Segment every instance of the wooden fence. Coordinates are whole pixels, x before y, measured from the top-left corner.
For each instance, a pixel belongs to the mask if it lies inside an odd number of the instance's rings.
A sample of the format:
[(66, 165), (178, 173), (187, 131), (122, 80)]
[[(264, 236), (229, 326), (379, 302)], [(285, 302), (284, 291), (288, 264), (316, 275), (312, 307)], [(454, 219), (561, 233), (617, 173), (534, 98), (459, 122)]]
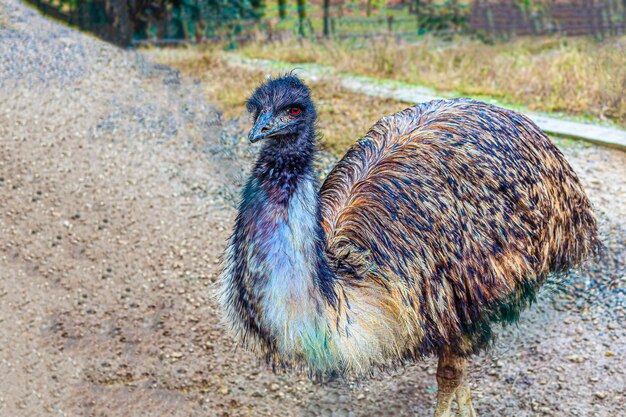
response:
[[(138, 28), (129, 21), (128, 10), (115, 10), (113, 5), (123, 5), (125, 1), (89, 0), (24, 0), (38, 8), (45, 14), (83, 30), (89, 31), (106, 40), (122, 46), (145, 43), (166, 44), (225, 41), (232, 42), (251, 40), (273, 40), (303, 36), (317, 38), (324, 38), (323, 29), (324, 14), (322, 8), (307, 6), (305, 22), (299, 21), (295, 4), (289, 4), (286, 18), (279, 20), (276, 8), (267, 4), (264, 10), (264, 17), (235, 19), (228, 22), (214, 22), (199, 11), (199, 0), (181, 0), (178, 7), (167, 7), (160, 19), (151, 18)], [(350, 3), (331, 8), (330, 18), (331, 36), (337, 38), (362, 38), (384, 36), (406, 37), (429, 33), (457, 32), (464, 29), (469, 10), (464, 4), (453, 7), (433, 4), (424, 4), (418, 9), (406, 6), (397, 6), (377, 10), (367, 17), (364, 8)]]
[[(330, 18), (331, 36), (338, 38), (383, 36), (410, 37), (427, 33), (458, 33), (469, 29), (492, 37), (507, 38), (519, 35), (543, 35), (555, 33), (566, 35), (593, 35), (601, 37), (626, 33), (626, 0), (538, 0), (531, 2), (516, 0), (475, 0), (470, 10), (456, 2), (448, 2), (441, 6), (425, 2), (418, 8), (410, 1), (408, 6), (391, 7), (376, 15), (366, 16), (363, 9), (347, 5), (332, 8)], [(25, 0), (52, 17), (91, 32), (108, 41), (123, 46), (145, 42), (158, 44), (225, 41), (233, 43), (249, 40), (273, 40), (302, 36), (324, 38), (322, 29), (324, 16), (321, 9), (308, 9), (303, 29), (295, 10), (290, 10), (286, 19), (276, 20), (277, 11), (266, 5), (264, 18), (258, 19), (249, 18), (215, 22), (199, 13), (199, 0), (181, 0), (178, 8), (169, 7), (157, 20), (154, 15), (150, 20), (137, 25), (132, 23), (124, 1), (90, 0)]]
[(558, 0), (538, 2), (534, 7), (526, 5), (522, 2), (513, 0), (475, 0), (470, 16), (469, 22), (470, 28), (476, 31), (488, 34), (492, 37), (505, 37), (535, 35), (544, 35), (558, 33), (566, 36), (591, 35), (602, 37), (626, 33), (626, 0)]

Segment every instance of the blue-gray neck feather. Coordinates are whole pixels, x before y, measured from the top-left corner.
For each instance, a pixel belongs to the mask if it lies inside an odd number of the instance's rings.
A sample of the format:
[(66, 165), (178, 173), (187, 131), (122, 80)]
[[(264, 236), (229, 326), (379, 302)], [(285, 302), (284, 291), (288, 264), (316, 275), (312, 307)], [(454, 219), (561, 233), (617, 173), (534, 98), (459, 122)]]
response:
[[(296, 138), (292, 138), (267, 142), (261, 150), (253, 171), (250, 181), (258, 184), (269, 204), (279, 207), (287, 212), (289, 207), (294, 207), (299, 204), (306, 205), (311, 203), (312, 207), (301, 207), (307, 211), (312, 211), (315, 216), (315, 234), (306, 237), (314, 240), (316, 251), (316, 284), (328, 303), (334, 304), (335, 298), (333, 283), (333, 275), (326, 256), (325, 245), (325, 237), (321, 224), (321, 214), (319, 200), (319, 186), (314, 167), (314, 162), (317, 150), (317, 140), (314, 128), (311, 124)], [(303, 192), (312, 191), (307, 188), (312, 187), (313, 194), (311, 199), (303, 200), (299, 191)], [(250, 195), (243, 198), (249, 198), (253, 200), (258, 196)], [(294, 196), (298, 200), (293, 204)]]
[(314, 355), (316, 361), (325, 362), (325, 358), (319, 358), (327, 341), (326, 323), (323, 314), (326, 307), (336, 303), (333, 276), (325, 251), (325, 237), (320, 223), (319, 190), (313, 164), (316, 148), (315, 134), (312, 126), (296, 138), (268, 139), (261, 151), (250, 178), (245, 187), (234, 231), (226, 256), (225, 276), (228, 283), (224, 293), (225, 303), (230, 309), (231, 321), (237, 322), (244, 337), (254, 336), (265, 345), (266, 350), (286, 354), (299, 351), (307, 356)]

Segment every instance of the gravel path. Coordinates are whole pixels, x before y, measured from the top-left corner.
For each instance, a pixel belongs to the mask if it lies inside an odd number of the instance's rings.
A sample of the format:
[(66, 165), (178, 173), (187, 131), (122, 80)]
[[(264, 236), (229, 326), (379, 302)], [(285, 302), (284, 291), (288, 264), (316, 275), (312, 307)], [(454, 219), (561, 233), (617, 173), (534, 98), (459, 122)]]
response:
[[(203, 98), (197, 84), (166, 68), (151, 64), (140, 54), (126, 52), (46, 20), (16, 0), (0, 0), (0, 375), (0, 416), (430, 416), (434, 399), (434, 362), (430, 360), (362, 382), (315, 384), (302, 375), (273, 373), (246, 352), (237, 349), (222, 328), (214, 300), (218, 261), (235, 215), (231, 204), (254, 152), (235, 122), (225, 121)], [(559, 144), (580, 175), (600, 215), (607, 254), (584, 274), (574, 274), (565, 283), (550, 285), (516, 327), (505, 328), (493, 349), (474, 360), (471, 379), (480, 416), (616, 416), (623, 412), (626, 390), (625, 271), (626, 201), (624, 181), (626, 153), (563, 141)]]

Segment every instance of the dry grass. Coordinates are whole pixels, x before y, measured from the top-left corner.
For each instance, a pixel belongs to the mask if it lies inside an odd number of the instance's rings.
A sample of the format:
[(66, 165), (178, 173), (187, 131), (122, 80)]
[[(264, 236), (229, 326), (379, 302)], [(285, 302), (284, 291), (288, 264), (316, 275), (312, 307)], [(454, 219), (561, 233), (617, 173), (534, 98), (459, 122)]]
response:
[(346, 89), (330, 81), (310, 83), (319, 112), (318, 125), (322, 137), (322, 141), (326, 148), (336, 154), (341, 155), (359, 138), (363, 136), (374, 123), (384, 116), (398, 112), (410, 106), (410, 104), (388, 99), (378, 98), (356, 93)]
[(609, 119), (626, 127), (626, 37), (600, 42), (588, 39), (542, 38), (520, 39), (511, 42), (491, 45), (464, 38), (455, 39), (451, 42), (430, 38), (416, 44), (398, 44), (387, 41), (373, 41), (366, 44), (350, 42), (256, 44), (245, 47), (242, 53), (250, 57), (275, 59), (292, 63), (316, 63), (330, 65), (340, 71), (431, 86), (444, 91), (452, 91), (467, 95), (484, 95), (527, 106), (531, 109), (546, 111), (559, 111), (602, 119)]
[(249, 94), (265, 77), (265, 73), (260, 70), (248, 70), (228, 65), (219, 50), (212, 50), (202, 51), (195, 48), (183, 49), (154, 49), (149, 52), (156, 61), (162, 64), (178, 69), (182, 74), (202, 81), (202, 87), (208, 101), (217, 105), (220, 111), (230, 118), (241, 116), (245, 113), (245, 102)]
[[(330, 81), (309, 82), (318, 109), (319, 117), (318, 127), (322, 137), (322, 143), (325, 148), (337, 155), (341, 155), (378, 120), (383, 116), (397, 112), (409, 106), (407, 103), (373, 97), (352, 92)], [(255, 70), (229, 65), (219, 50), (199, 51), (195, 49), (152, 50), (151, 55), (160, 63), (174, 67), (186, 75), (200, 80), (208, 101), (216, 104), (227, 117), (241, 117), (242, 122), (247, 122), (245, 115), (245, 101), (255, 87), (269, 74), (265, 71)]]

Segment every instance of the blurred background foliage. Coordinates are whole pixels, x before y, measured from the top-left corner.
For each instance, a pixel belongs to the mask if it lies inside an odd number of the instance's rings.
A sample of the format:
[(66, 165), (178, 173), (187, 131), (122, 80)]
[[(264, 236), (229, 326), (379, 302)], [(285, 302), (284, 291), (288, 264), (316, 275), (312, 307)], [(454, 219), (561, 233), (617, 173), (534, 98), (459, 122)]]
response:
[(413, 35), (436, 31), (459, 31), (466, 26), (471, 0), (81, 0), (26, 0), (54, 17), (93, 32), (107, 39), (123, 45), (149, 40), (167, 43), (186, 41), (193, 42), (232, 39), (283, 39), (287, 37), (371, 36), (384, 34)]
[[(532, 110), (558, 112), (626, 126), (626, 38), (623, 34), (626, 17), (626, 0), (82, 0), (26, 0), (50, 15), (121, 45), (156, 46), (196, 45), (201, 54), (192, 54), (203, 65), (194, 67), (220, 74), (222, 81), (234, 73), (226, 63), (205, 56), (220, 57), (219, 50), (238, 49), (238, 53), (252, 59), (267, 59), (295, 66), (306, 64), (324, 65), (345, 73), (432, 87), (438, 90), (476, 97), (489, 97), (525, 106)], [(241, 111), (241, 78), (235, 77), (229, 91), (238, 91), (237, 111)], [(216, 96), (216, 101), (230, 103), (224, 97)], [(181, 67), (190, 66), (186, 58)], [(226, 81), (216, 83), (223, 88)]]
[(557, 33), (565, 35), (592, 35), (600, 38), (624, 33), (626, 26), (626, 0), (192, 0), (27, 0), (52, 16), (93, 32), (106, 39), (122, 45), (150, 42), (155, 43), (196, 43), (228, 40), (231, 47), (242, 41), (283, 39), (295, 37), (320, 38), (374, 37), (391, 36), (411, 39), (427, 34), (449, 35), (460, 33), (472, 33), (487, 41), (519, 35), (543, 35)]

